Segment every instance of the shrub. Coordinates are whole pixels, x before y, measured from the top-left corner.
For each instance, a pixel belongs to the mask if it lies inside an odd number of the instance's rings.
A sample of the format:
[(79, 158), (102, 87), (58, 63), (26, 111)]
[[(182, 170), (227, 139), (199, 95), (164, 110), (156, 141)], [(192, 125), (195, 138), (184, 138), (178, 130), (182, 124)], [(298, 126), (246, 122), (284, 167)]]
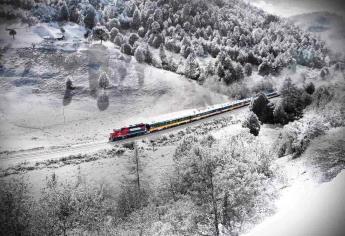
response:
[(145, 36), (146, 32), (144, 27), (140, 27), (138, 30), (138, 35), (143, 38)]
[(246, 63), (244, 67), (244, 72), (246, 76), (251, 76), (252, 74), (252, 65), (250, 63)]
[(120, 33), (118, 33), (114, 40), (114, 43), (119, 46), (121, 46), (123, 44), (124, 40), (123, 35)]
[(251, 112), (250, 112), (246, 119), (244, 121), (242, 125), (243, 127), (248, 128), (249, 128), (251, 135), (252, 133), (255, 137), (256, 136), (259, 134), (260, 128), (260, 123), (258, 118), (255, 113)]
[(251, 90), (253, 92), (251, 93), (257, 94), (261, 92), (272, 92), (273, 90), (273, 85), (270, 80), (266, 79), (263, 80), (257, 83), (253, 86)]
[(330, 73), (328, 68), (326, 67), (325, 67), (321, 69), (320, 74), (321, 78), (326, 78)]
[(139, 38), (138, 34), (134, 33), (131, 33), (129, 37), (128, 41), (131, 46), (135, 45), (134, 44)]
[(279, 123), (283, 125), (287, 124), (289, 122), (289, 118), (286, 112), (285, 111), (283, 106), (281, 102), (277, 104), (276, 103), (273, 113), (274, 119), (274, 123)]
[(126, 43), (122, 44), (121, 48), (121, 52), (128, 55), (133, 55), (133, 53), (131, 45), (127, 44), (129, 43)]
[(312, 94), (314, 93), (315, 89), (315, 87), (313, 83), (311, 82), (307, 84), (304, 89), (307, 93), (311, 95)]
[(33, 213), (34, 201), (30, 197), (28, 193), (28, 184), (21, 179), (16, 179), (10, 178), (7, 183), (3, 180), (0, 180), (0, 231), (2, 235), (33, 235), (30, 231), (30, 221)]
[(108, 30), (112, 30), (113, 28), (117, 28), (117, 30), (120, 26), (119, 20), (117, 18), (113, 18), (112, 20), (111, 18), (107, 24), (107, 26)]
[(110, 38), (111, 42), (114, 42), (115, 41), (115, 37), (118, 35), (119, 31), (116, 27), (113, 27), (110, 32)]
[(151, 36), (152, 38), (149, 43), (150, 43), (151, 46), (155, 48), (159, 48), (162, 43), (164, 43), (164, 37), (160, 34), (155, 34)]
[(139, 46), (140, 47), (137, 47), (135, 51), (134, 56), (139, 63), (141, 63), (145, 62), (145, 53), (143, 48)]
[(257, 98), (254, 99), (250, 105), (250, 110), (254, 112), (262, 123), (273, 123), (273, 115), (274, 105), (271, 103), (270, 103), (268, 99), (264, 93), (260, 93)]
[(285, 80), (281, 90), (280, 93), (282, 97), (282, 104), (286, 113), (288, 114), (290, 122), (301, 117), (303, 113), (303, 110), (306, 106), (306, 102), (308, 101), (303, 100), (303, 90), (297, 88), (295, 84), (293, 84), (290, 78), (289, 78)]
[(293, 154), (294, 158), (298, 157), (305, 151), (309, 144), (311, 140), (320, 135), (324, 134), (328, 128), (324, 121), (320, 117), (314, 116), (305, 117), (300, 120), (291, 123), (285, 126), (278, 140), (278, 156), (280, 157), (289, 154)]
[(100, 40), (102, 45), (102, 41), (105, 41), (109, 39), (109, 31), (105, 28), (107, 27), (101, 26), (97, 26), (95, 27), (94, 27), (92, 31), (92, 35), (93, 39), (98, 40)]
[(88, 5), (85, 11), (84, 12), (84, 23), (87, 28), (92, 29), (95, 25), (95, 23), (96, 11), (92, 5)]
[(109, 78), (106, 72), (102, 72), (99, 78), (98, 82), (99, 88), (101, 88), (106, 89), (109, 85)]
[(271, 71), (271, 67), (268, 61), (266, 60), (265, 60), (259, 65), (258, 69), (259, 73), (259, 75), (264, 76), (269, 75)]

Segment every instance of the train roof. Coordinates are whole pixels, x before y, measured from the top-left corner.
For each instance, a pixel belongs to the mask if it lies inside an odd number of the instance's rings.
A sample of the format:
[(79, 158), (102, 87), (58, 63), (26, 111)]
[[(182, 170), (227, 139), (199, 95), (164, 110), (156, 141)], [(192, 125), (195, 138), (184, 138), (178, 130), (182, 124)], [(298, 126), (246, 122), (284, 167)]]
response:
[(237, 100), (230, 102), (219, 104), (212, 105), (207, 107), (204, 107), (196, 109), (190, 109), (163, 115), (158, 116), (151, 119), (146, 123), (150, 124), (153, 124), (165, 121), (168, 121), (177, 119), (185, 117), (190, 116), (201, 113), (206, 112), (217, 109), (236, 104), (242, 102), (251, 100), (249, 97), (248, 99), (238, 100)]

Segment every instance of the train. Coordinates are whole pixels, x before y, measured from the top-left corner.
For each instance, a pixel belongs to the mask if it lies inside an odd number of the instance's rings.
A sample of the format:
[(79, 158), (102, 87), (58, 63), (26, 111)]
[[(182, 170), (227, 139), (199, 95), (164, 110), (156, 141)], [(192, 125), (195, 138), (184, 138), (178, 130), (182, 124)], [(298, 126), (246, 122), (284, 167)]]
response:
[[(141, 123), (118, 129), (114, 129), (112, 133), (110, 133), (109, 140), (111, 142), (130, 138), (156, 132), (178, 126), (196, 121), (207, 118), (213, 116), (249, 105), (253, 98), (245, 98), (247, 99), (238, 100), (233, 102), (215, 105), (205, 109), (195, 110), (191, 110), (191, 112), (181, 115), (162, 120), (153, 121), (146, 123)], [(274, 92), (264, 94), (270, 99), (279, 96), (279, 92), (274, 91)]]

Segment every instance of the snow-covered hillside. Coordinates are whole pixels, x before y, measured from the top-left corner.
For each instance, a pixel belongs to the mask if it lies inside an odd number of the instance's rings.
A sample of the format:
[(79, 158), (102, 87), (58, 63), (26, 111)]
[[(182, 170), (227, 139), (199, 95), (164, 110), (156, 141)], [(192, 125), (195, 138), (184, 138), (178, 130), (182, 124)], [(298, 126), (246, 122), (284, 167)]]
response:
[[(106, 141), (112, 129), (139, 122), (144, 122), (156, 116), (185, 109), (196, 108), (228, 101), (226, 96), (211, 92), (194, 81), (190, 81), (177, 74), (140, 64), (130, 57), (123, 55), (113, 45), (108, 47), (97, 44), (88, 44), (81, 36), (84, 30), (73, 23), (65, 26), (67, 34), (66, 42), (53, 41), (51, 48), (58, 51), (52, 55), (50, 49), (46, 51), (43, 37), (56, 30), (56, 24), (43, 24), (31, 27), (29, 31), (23, 30), (31, 43), (36, 43), (35, 49), (30, 46), (25, 39), (20, 38), (14, 41), (2, 31), (1, 35), (5, 38), (1, 43), (2, 47), (10, 47), (4, 51), (2, 59), (1, 79), (1, 151), (41, 147), (66, 145), (87, 142)], [(104, 91), (98, 89), (98, 76), (105, 69), (110, 75), (110, 87)], [(66, 96), (65, 83), (67, 78), (71, 78), (76, 89)], [(68, 48), (72, 49), (76, 39), (80, 39), (78, 49), (65, 52)], [(65, 50), (59, 52), (60, 47)]]
[(305, 30), (320, 36), (327, 44), (327, 46), (336, 52), (345, 52), (345, 46), (344, 42), (345, 38), (345, 20), (343, 17), (333, 13), (325, 12), (317, 12), (313, 13), (297, 15), (289, 17), (292, 22), (300, 27)]
[[(264, 11), (243, 0), (5, 0), (0, 3), (0, 235), (213, 235), (217, 236), (260, 235), (318, 235), (337, 236), (345, 216), (344, 188), (345, 178), (345, 60), (343, 19), (333, 14), (316, 13), (284, 18)], [(114, 129), (140, 123), (163, 121), (185, 114), (192, 114), (208, 106), (253, 96), (250, 105), (172, 128), (130, 138), (134, 129), (121, 129), (122, 140), (108, 142), (109, 133)], [(267, 92), (278, 91), (278, 97), (268, 99)], [(167, 123), (151, 125), (151, 130), (166, 127)], [(279, 1), (281, 6), (289, 6), (288, 1)], [(268, 1), (256, 1), (258, 7)]]

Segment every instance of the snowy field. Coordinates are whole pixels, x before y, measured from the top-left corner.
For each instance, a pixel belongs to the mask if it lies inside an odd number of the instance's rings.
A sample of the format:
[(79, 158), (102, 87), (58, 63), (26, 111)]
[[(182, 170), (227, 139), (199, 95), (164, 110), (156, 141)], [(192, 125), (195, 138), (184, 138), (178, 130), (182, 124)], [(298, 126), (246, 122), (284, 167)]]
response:
[[(83, 41), (75, 52), (67, 52), (59, 51), (52, 53), (41, 48), (44, 36), (51, 35), (58, 29), (56, 25), (41, 24), (31, 28), (30, 32), (22, 31), (38, 45), (33, 49), (18, 37), (15, 44), (11, 43), (11, 38), (3, 32), (5, 39), (0, 39), (1, 46), (9, 46), (2, 57), (1, 80), (0, 124), (1, 128), (1, 152), (17, 150), (98, 142), (106, 142), (112, 129), (140, 122), (144, 122), (162, 114), (227, 102), (227, 96), (213, 93), (198, 84), (194, 81), (190, 81), (176, 74), (137, 63), (134, 58), (124, 56), (112, 45), (90, 45)], [(58, 41), (54, 46), (57, 50), (61, 46), (67, 48), (75, 43), (75, 38), (80, 36), (82, 28), (71, 24), (66, 27), (67, 39), (62, 46)], [(107, 71), (110, 75), (110, 88), (101, 92), (97, 87), (97, 80), (101, 71)], [(71, 78), (76, 89), (70, 94), (66, 94), (65, 87), (66, 78)], [(1, 28), (2, 32), (6, 28), (2, 24)]]

